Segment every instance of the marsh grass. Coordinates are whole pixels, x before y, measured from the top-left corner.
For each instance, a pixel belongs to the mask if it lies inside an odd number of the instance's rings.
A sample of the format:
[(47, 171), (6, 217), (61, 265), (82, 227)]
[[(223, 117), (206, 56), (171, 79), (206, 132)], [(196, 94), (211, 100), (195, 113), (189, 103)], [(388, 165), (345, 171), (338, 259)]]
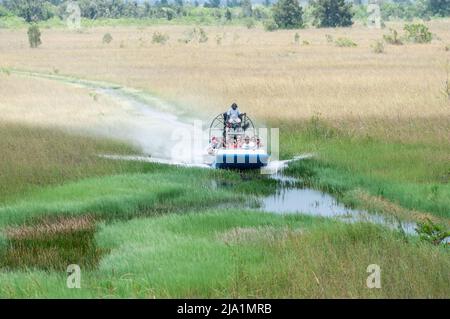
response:
[(221, 204), (242, 205), (259, 194), (268, 194), (274, 191), (277, 186), (275, 181), (266, 178), (255, 172), (249, 174), (216, 170), (193, 169), (146, 163), (148, 165), (133, 167), (126, 173), (107, 176), (87, 178), (79, 181), (68, 182), (60, 186), (50, 186), (32, 190), (18, 198), (0, 207), (0, 227), (39, 223), (41, 218), (51, 218), (55, 216), (81, 216), (87, 214), (106, 220), (123, 219), (128, 219), (141, 216), (151, 216), (176, 212), (182, 212), (188, 209), (196, 209), (200, 210)]
[[(309, 185), (320, 188), (341, 198), (347, 200), (347, 204), (357, 205), (363, 196), (355, 196), (355, 190), (361, 189), (370, 195), (390, 202), (411, 211), (411, 216), (419, 212), (428, 213), (444, 218), (449, 218), (448, 212), (450, 193), (448, 178), (450, 170), (448, 156), (450, 149), (444, 137), (450, 123), (446, 120), (441, 121), (441, 128), (436, 124), (434, 133), (429, 135), (421, 129), (422, 137), (414, 137), (414, 128), (409, 136), (404, 132), (395, 136), (395, 131), (391, 132), (392, 138), (375, 133), (368, 136), (357, 132), (349, 133), (348, 130), (333, 126), (328, 122), (321, 119), (313, 118), (310, 122), (305, 122), (298, 128), (282, 135), (285, 145), (284, 151), (291, 156), (295, 154), (293, 150), (315, 152), (319, 154), (316, 159), (296, 162), (289, 166), (287, 173), (303, 178)], [(414, 126), (416, 130), (425, 123), (418, 122)], [(385, 120), (384, 125), (388, 126), (389, 122)], [(302, 149), (297, 149), (300, 144)], [(371, 206), (366, 203), (365, 207)]]
[[(368, 298), (436, 298), (448, 296), (450, 284), (449, 279), (450, 260), (448, 250), (410, 238), (406, 238), (382, 227), (364, 223), (344, 224), (330, 220), (299, 215), (281, 215), (243, 211), (232, 209), (175, 214), (107, 223), (101, 223), (95, 238), (98, 248), (110, 252), (103, 256), (97, 268), (83, 273), (83, 288), (76, 291), (61, 288), (66, 280), (53, 271), (44, 273), (36, 270), (0, 272), (0, 296), (4, 296), (113, 297), (177, 298), (214, 297), (227, 298), (231, 297), (250, 298), (276, 297), (309, 298)], [(382, 289), (368, 289), (366, 285), (368, 264), (379, 264), (382, 270)]]
[[(448, 295), (448, 251), (417, 243), (407, 243), (399, 236), (369, 224), (343, 225), (335, 224), (300, 234), (288, 235), (282, 240), (275, 241), (270, 245), (266, 245), (267, 252), (272, 258), (268, 258), (266, 266), (255, 272), (248, 271), (249, 267), (245, 264), (241, 266), (242, 273), (238, 277), (232, 296), (270, 297), (275, 298), (285, 297), (324, 298), (385, 298), (444, 297)], [(382, 289), (369, 289), (364, 285), (367, 277), (366, 267), (374, 263), (380, 265), (382, 272)]]
[(34, 188), (76, 180), (91, 176), (100, 176), (129, 171), (145, 171), (145, 165), (137, 163), (115, 162), (99, 158), (97, 154), (106, 153), (114, 153), (123, 154), (136, 152), (133, 148), (123, 143), (105, 139), (94, 138), (76, 134), (70, 134), (57, 129), (51, 129), (11, 123), (0, 122), (0, 203), (17, 198)]
[(43, 223), (30, 226), (24, 226), (6, 229), (6, 237), (7, 241), (0, 253), (0, 267), (8, 269), (27, 269), (32, 268), (46, 270), (65, 271), (68, 265), (73, 264), (77, 264), (85, 269), (91, 269), (95, 268), (101, 257), (106, 251), (97, 248), (94, 239), (96, 227), (93, 219), (87, 216), (83, 216), (78, 218), (58, 218), (51, 220), (43, 221)]

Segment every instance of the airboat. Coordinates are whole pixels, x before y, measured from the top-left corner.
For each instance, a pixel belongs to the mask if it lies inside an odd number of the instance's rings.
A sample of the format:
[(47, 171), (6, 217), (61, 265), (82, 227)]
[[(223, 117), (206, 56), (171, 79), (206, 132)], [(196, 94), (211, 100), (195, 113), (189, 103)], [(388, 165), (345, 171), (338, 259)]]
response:
[(266, 166), (270, 157), (263, 146), (262, 141), (258, 135), (252, 120), (244, 113), (240, 114), (239, 119), (230, 119), (226, 113), (221, 113), (215, 117), (211, 123), (209, 130), (209, 141), (210, 145), (208, 150), (208, 154), (213, 156), (212, 167), (222, 169), (257, 169)]

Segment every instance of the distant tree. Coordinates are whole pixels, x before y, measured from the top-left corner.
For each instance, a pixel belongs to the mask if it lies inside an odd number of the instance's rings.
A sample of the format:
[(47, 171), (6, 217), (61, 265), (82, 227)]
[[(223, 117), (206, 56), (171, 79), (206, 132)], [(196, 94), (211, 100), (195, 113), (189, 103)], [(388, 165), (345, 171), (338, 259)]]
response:
[(242, 10), (245, 17), (249, 17), (252, 16), (252, 5), (251, 0), (242, 0), (241, 3)]
[(184, 5), (184, 4), (183, 0), (175, 0), (175, 4), (180, 7), (183, 7)]
[(6, 17), (12, 15), (12, 13), (8, 11), (5, 7), (1, 5), (1, 0), (0, 1), (0, 17)]
[(313, 24), (319, 27), (339, 27), (350, 26), (353, 24), (352, 19), (353, 15), (352, 8), (352, 3), (348, 3), (344, 0), (314, 0), (312, 3), (314, 20)]
[(428, 1), (427, 5), (428, 9), (432, 15), (442, 16), (442, 17), (450, 15), (450, 0), (428, 0)]
[(226, 0), (226, 7), (232, 8), (233, 7), (237, 7), (241, 6), (241, 1), (239, 0)]
[(124, 5), (123, 10), (119, 16), (122, 16), (122, 14), (127, 17), (139, 17), (140, 15), (140, 9), (137, 2), (135, 1), (131, 1), (124, 3)]
[(216, 8), (220, 7), (220, 0), (209, 0), (204, 3), (204, 7), (211, 8)]
[(150, 2), (145, 2), (144, 5), (144, 16), (148, 17), (149, 16), (151, 15), (151, 6)]
[(225, 12), (225, 18), (227, 21), (231, 21), (232, 19), (232, 14), (230, 10), (229, 9), (228, 7)]
[(5, 6), (17, 15), (23, 18), (28, 22), (36, 22), (42, 20), (46, 20), (52, 17), (54, 14), (51, 9), (53, 7), (50, 3), (43, 0), (9, 0), (5, 2)]
[(303, 12), (302, 8), (299, 4), (299, 0), (280, 0), (272, 7), (274, 21), (279, 28), (286, 29), (290, 29), (299, 28), (303, 27)]
[(40, 39), (41, 33), (37, 24), (34, 23), (29, 26), (27, 34), (28, 34), (29, 43), (31, 48), (37, 48), (41, 43), (41, 37)]
[(264, 6), (269, 7), (271, 4), (271, 0), (264, 0)]
[(160, 0), (159, 6), (164, 7), (169, 7), (169, 5), (168, 0)]

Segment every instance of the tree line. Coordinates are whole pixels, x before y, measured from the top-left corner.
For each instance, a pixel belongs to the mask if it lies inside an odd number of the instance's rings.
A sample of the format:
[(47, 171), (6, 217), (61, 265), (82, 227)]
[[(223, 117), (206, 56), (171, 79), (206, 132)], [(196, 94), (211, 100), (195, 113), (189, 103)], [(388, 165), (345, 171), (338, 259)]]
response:
[[(235, 18), (252, 18), (258, 20), (272, 20), (274, 28), (299, 28), (303, 26), (305, 13), (298, 0), (265, 0), (263, 5), (254, 6), (250, 0), (206, 0), (202, 6), (197, 1), (186, 3), (182, 0), (158, 0), (152, 4), (147, 1), (143, 2), (120, 0), (77, 0), (81, 10), (81, 16), (88, 19), (109, 18), (157, 18), (171, 20), (175, 18), (197, 15), (206, 15), (216, 19), (231, 20)], [(318, 27), (329, 27), (348, 26), (352, 24), (355, 15), (358, 11), (364, 15), (364, 8), (359, 0), (351, 2), (343, 0), (311, 0), (308, 7), (308, 13), (312, 19), (312, 24)], [(61, 0), (3, 0), (0, 4), (0, 17), (11, 14), (21, 17), (28, 22), (35, 22), (49, 19), (56, 16), (64, 18), (67, 1)], [(450, 16), (450, 0), (394, 0), (381, 3), (381, 12), (383, 19), (387, 20), (391, 17), (407, 19), (415, 17), (427, 18), (434, 16)]]

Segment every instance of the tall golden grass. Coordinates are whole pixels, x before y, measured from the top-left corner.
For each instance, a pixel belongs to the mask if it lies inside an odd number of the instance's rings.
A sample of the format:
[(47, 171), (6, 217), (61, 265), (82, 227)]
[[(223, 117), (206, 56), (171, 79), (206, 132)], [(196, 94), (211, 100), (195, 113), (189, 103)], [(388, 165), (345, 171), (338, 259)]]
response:
[[(63, 30), (43, 30), (41, 47), (34, 50), (27, 47), (25, 30), (0, 30), (0, 66), (51, 72), (56, 69), (61, 73), (92, 79), (106, 80), (154, 92), (187, 108), (200, 110), (210, 116), (224, 109), (235, 100), (243, 109), (261, 120), (301, 120), (317, 114), (334, 121), (350, 120), (357, 123), (356, 127), (369, 118), (380, 118), (394, 120), (417, 118), (450, 118), (449, 100), (441, 93), (446, 79), (445, 64), (450, 55), (444, 46), (450, 42), (450, 20), (437, 20), (427, 22), (435, 38), (431, 44), (409, 44), (401, 46), (386, 46), (385, 54), (372, 53), (371, 45), (388, 30), (376, 30), (361, 26), (337, 29), (308, 29), (297, 31), (266, 32), (259, 28), (249, 30), (241, 27), (204, 27), (210, 40), (206, 43), (184, 43), (180, 41), (192, 27), (186, 26), (125, 27), (88, 29), (80, 33)], [(340, 48), (326, 40), (327, 33), (334, 38), (349, 37), (359, 45), (355, 48)], [(152, 34), (157, 31), (169, 35), (168, 43), (164, 45), (151, 43)], [(110, 44), (102, 44), (102, 36), (108, 32), (114, 39)], [(393, 27), (401, 33), (403, 23), (389, 23), (387, 27)], [(300, 35), (299, 45), (294, 42), (295, 32)], [(220, 44), (215, 40), (217, 36), (222, 39)], [(309, 41), (310, 45), (303, 45), (303, 40)]]

